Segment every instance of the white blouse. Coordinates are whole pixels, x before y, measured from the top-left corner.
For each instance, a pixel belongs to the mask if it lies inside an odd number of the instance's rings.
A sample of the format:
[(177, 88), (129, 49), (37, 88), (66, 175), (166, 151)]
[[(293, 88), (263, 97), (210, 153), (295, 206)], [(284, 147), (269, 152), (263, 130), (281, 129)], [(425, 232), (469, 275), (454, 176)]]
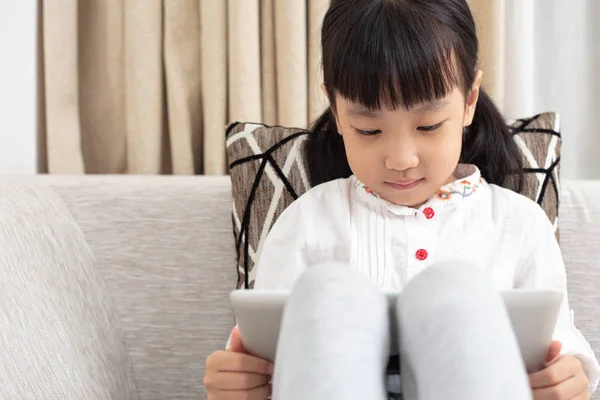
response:
[(489, 271), (498, 290), (514, 288), (549, 288), (561, 290), (565, 295), (554, 338), (562, 342), (562, 353), (575, 355), (581, 360), (590, 379), (590, 393), (597, 387), (600, 374), (600, 367), (588, 342), (574, 326), (573, 314), (568, 305), (565, 268), (552, 225), (541, 207), (526, 197), (504, 188), (487, 183), (474, 165), (459, 165), (454, 173), (459, 179), (445, 186), (418, 209), (397, 205), (380, 198), (366, 187), (354, 176), (325, 183), (311, 189), (288, 207), (277, 220), (260, 251), (254, 288), (290, 290), (298, 277), (309, 267), (331, 261), (342, 262), (362, 271), (380, 288), (401, 290), (408, 281), (429, 265), (449, 259), (459, 259), (467, 261)]

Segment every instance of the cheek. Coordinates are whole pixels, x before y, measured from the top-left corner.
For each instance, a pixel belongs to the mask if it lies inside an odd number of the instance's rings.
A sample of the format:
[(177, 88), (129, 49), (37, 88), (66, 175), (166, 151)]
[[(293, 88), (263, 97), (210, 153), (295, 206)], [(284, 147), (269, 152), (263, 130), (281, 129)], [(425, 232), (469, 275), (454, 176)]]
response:
[(452, 163), (456, 165), (460, 157), (462, 145), (462, 131), (457, 131), (453, 129), (445, 132), (440, 132), (440, 135), (434, 138), (425, 146), (424, 153), (429, 161), (438, 164), (438, 165)]
[(458, 160), (460, 156), (462, 145), (462, 130), (460, 129), (452, 132), (448, 135), (445, 147), (447, 148), (446, 152), (448, 157)]
[(376, 160), (378, 156), (377, 147), (375, 143), (369, 143), (369, 140), (365, 140), (355, 135), (350, 136), (352, 137), (344, 136), (344, 144), (349, 165), (354, 174), (360, 175), (366, 173), (374, 168), (377, 164)]

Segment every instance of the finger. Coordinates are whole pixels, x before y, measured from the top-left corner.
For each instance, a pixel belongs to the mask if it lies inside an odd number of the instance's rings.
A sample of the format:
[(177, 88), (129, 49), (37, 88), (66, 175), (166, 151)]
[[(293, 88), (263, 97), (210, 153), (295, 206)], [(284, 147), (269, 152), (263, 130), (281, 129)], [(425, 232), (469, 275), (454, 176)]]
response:
[(219, 372), (212, 374), (207, 374), (204, 380), (204, 384), (208, 389), (227, 390), (247, 390), (252, 389), (266, 385), (270, 381), (271, 377), (270, 375), (266, 375), (249, 373), (225, 372)]
[(207, 370), (212, 370), (224, 372), (242, 372), (269, 375), (273, 374), (273, 364), (267, 360), (241, 353), (237, 353), (229, 351), (220, 351), (212, 354), (207, 360), (206, 366)]
[(219, 391), (215, 399), (217, 398), (220, 400), (264, 400), (268, 398), (271, 394), (271, 385), (266, 385), (247, 391)]
[(247, 353), (243, 345), (238, 327), (236, 326), (233, 330), (231, 334), (230, 343), (230, 350), (233, 352), (243, 353)]
[(554, 386), (547, 387), (535, 389), (533, 391), (533, 400), (559, 399), (565, 399), (573, 397), (577, 392), (573, 388), (573, 378), (570, 379), (559, 384)]
[(549, 364), (555, 360), (560, 354), (560, 352), (562, 348), (562, 343), (558, 341), (552, 341), (551, 345), (550, 345), (546, 361), (548, 365)]
[(578, 399), (582, 395), (583, 391), (587, 391), (587, 386), (580, 376), (574, 376), (557, 385), (542, 388), (534, 389), (533, 394), (534, 400), (547, 399), (569, 399), (574, 398)]
[(579, 367), (577, 363), (579, 362), (575, 357), (569, 356), (564, 356), (559, 358), (553, 363), (544, 369), (535, 373), (529, 375), (530, 385), (532, 389), (548, 387), (557, 385), (574, 376), (577, 372)]

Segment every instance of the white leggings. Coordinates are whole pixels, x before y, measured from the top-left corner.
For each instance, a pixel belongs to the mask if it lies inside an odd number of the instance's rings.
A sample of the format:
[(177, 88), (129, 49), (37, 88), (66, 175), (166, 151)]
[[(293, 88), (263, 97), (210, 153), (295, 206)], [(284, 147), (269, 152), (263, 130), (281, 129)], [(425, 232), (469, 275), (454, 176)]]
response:
[(527, 400), (532, 398), (525, 369), (501, 298), (482, 271), (475, 267), (453, 262), (429, 267), (409, 282), (398, 299), (397, 314), (390, 317), (387, 299), (366, 276), (348, 267), (329, 265), (311, 268), (299, 279), (286, 306), (277, 351), (273, 381), (273, 400), (334, 400), (359, 399), (380, 400), (389, 399), (386, 384), (386, 369), (390, 353), (390, 323), (397, 323), (403, 394), (404, 400)]

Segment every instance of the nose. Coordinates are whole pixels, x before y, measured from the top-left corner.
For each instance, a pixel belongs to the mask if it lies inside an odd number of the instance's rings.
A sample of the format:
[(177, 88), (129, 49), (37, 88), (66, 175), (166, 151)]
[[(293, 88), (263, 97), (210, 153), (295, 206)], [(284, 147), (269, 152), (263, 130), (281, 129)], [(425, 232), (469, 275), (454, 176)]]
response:
[(385, 161), (385, 165), (387, 169), (392, 170), (402, 171), (417, 167), (420, 161), (415, 144), (408, 140), (399, 141), (399, 140), (394, 143), (389, 143)]

